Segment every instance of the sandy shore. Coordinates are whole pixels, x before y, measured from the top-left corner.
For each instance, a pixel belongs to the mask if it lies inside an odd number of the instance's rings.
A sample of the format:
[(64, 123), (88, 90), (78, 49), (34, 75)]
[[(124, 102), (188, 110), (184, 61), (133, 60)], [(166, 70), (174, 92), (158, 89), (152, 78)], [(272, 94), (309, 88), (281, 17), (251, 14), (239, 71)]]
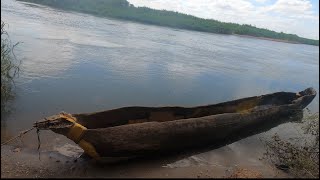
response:
[(279, 42), (294, 44), (303, 44), (299, 42), (285, 40), (277, 39), (263, 37), (259, 37), (246, 35), (232, 34), (233, 35), (247, 38), (251, 38), (265, 40)]
[(252, 165), (244, 163), (243, 165), (232, 165), (228, 166), (203, 164), (197, 162), (197, 157), (190, 157), (184, 160), (177, 161), (177, 157), (168, 157), (143, 160), (135, 160), (114, 164), (100, 165), (96, 164), (93, 160), (85, 158), (76, 158), (80, 153), (75, 151), (71, 145), (67, 145), (63, 151), (58, 150), (46, 151), (42, 151), (39, 158), (37, 150), (11, 146), (1, 146), (1, 178), (23, 178), (64, 177), (68, 178), (75, 177), (84, 177), (127, 178), (133, 178), (137, 177), (148, 178), (177, 178), (181, 177), (188, 178), (204, 178), (239, 177), (260, 177), (264, 178), (281, 177), (290, 177), (282, 172), (271, 167)]

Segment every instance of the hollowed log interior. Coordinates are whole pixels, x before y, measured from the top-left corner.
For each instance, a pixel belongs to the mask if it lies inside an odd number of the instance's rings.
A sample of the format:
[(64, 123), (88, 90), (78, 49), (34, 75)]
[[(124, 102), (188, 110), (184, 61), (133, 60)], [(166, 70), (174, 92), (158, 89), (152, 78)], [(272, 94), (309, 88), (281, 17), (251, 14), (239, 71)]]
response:
[(207, 106), (201, 106), (189, 108), (181, 107), (127, 107), (111, 110), (93, 113), (83, 114), (73, 114), (73, 116), (77, 118), (77, 122), (90, 129), (103, 128), (122, 125), (155, 121), (159, 122), (170, 121), (181, 119), (185, 119), (201, 117), (213, 115), (226, 113), (243, 112), (251, 110), (254, 108), (257, 108), (270, 105), (275, 105), (290, 104), (294, 100), (300, 97), (301, 95), (295, 93), (285, 92), (280, 92), (272, 94), (252, 97), (240, 99), (235, 101), (231, 101)]

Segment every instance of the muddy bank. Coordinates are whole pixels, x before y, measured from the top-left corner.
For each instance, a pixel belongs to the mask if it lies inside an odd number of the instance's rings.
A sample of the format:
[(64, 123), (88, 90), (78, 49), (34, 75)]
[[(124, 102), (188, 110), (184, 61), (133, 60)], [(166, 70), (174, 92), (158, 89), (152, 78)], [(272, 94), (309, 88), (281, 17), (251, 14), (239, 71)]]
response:
[[(251, 160), (239, 164), (223, 158), (227, 147), (223, 147), (210, 152), (194, 155), (183, 159), (179, 156), (174, 157), (170, 156), (161, 158), (157, 157), (150, 159), (140, 159), (104, 165), (99, 165), (89, 159), (81, 157), (77, 158), (81, 154), (81, 149), (71, 144), (65, 144), (64, 146), (58, 147), (51, 150), (43, 150), (40, 154), (40, 161), (37, 149), (31, 149), (14, 146), (1, 146), (1, 178), (24, 177), (105, 177), (128, 177), (159, 178), (181, 177), (190, 178), (201, 178), (232, 177), (239, 177), (239, 173), (243, 177), (261, 177), (265, 178), (280, 177), (289, 177), (288, 175), (268, 165), (261, 163), (249, 163), (258, 160)], [(209, 156), (217, 161), (215, 162), (205, 160)], [(225, 163), (220, 162), (225, 161)]]

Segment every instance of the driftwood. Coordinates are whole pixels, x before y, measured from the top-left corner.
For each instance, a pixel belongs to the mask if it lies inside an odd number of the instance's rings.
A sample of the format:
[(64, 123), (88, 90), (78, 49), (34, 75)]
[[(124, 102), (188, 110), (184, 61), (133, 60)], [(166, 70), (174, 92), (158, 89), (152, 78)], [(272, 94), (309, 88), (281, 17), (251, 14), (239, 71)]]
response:
[[(82, 114), (68, 114), (64, 113), (50, 117), (43, 121), (34, 123), (38, 129), (49, 129), (57, 133), (65, 135), (77, 143), (94, 158), (109, 157), (133, 157), (150, 155), (156, 153), (178, 152), (197, 147), (203, 147), (228, 143), (255, 134), (265, 131), (280, 124), (292, 120), (288, 117), (301, 117), (302, 111), (316, 96), (316, 92), (312, 87), (298, 93), (286, 92), (281, 92), (259, 96), (250, 97), (218, 104), (188, 108), (180, 107), (128, 107), (94, 113)], [(82, 129), (80, 135), (70, 135), (71, 129), (77, 124)]]

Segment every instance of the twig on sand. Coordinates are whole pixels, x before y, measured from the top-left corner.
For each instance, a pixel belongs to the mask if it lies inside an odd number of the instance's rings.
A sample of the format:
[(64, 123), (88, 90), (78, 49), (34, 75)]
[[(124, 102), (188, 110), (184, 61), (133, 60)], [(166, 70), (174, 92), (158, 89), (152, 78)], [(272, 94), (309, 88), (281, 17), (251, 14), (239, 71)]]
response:
[(40, 155), (40, 144), (41, 146), (40, 141), (40, 136), (39, 135), (40, 131), (37, 127), (37, 131), (38, 143), (38, 150), (37, 148), (39, 155), (39, 159), (41, 162)]
[(5, 145), (14, 140), (20, 137), (21, 139), (22, 135), (24, 135), (35, 128), (36, 127), (31, 127), (33, 128), (24, 131), (19, 134), (18, 136), (14, 137), (7, 141), (1, 144), (1, 146)]

